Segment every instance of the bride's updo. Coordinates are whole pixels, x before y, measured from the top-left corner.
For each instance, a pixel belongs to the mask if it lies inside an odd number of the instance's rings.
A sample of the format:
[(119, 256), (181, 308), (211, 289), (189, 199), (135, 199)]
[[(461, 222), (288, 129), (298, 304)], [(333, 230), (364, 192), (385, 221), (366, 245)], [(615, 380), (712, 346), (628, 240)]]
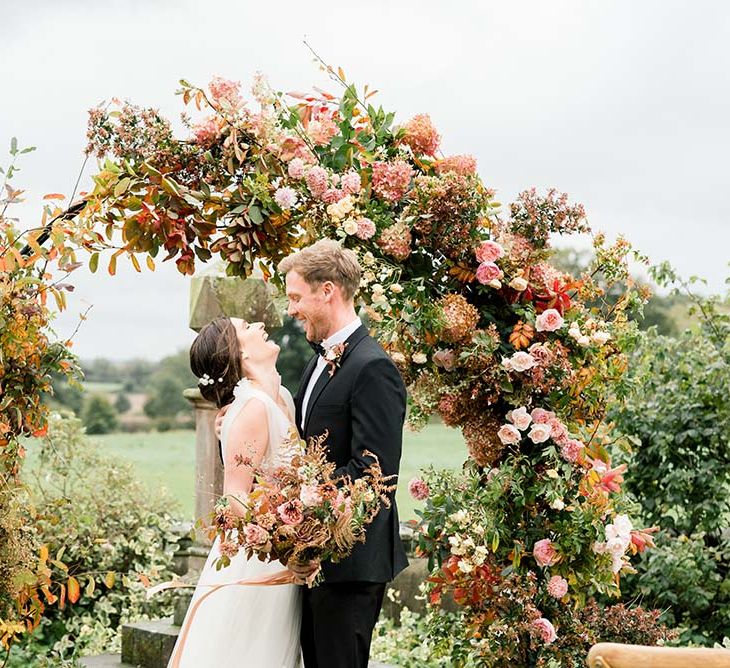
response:
[(198, 379), (198, 386), (203, 397), (214, 404), (219, 408), (232, 402), (234, 388), (244, 375), (242, 367), (240, 346), (235, 328), (229, 317), (219, 317), (206, 325), (201, 329), (190, 348), (190, 368)]

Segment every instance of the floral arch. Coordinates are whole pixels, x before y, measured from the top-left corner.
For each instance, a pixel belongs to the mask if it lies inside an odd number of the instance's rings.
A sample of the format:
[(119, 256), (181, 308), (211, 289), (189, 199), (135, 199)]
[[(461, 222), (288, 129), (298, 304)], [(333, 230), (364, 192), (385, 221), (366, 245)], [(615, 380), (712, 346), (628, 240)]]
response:
[[(511, 661), (543, 662), (579, 637), (574, 614), (595, 593), (618, 595), (620, 574), (652, 538), (632, 526), (620, 487), (625, 467), (613, 467), (610, 452), (620, 439), (604, 421), (607, 404), (624, 393), (625, 352), (635, 335), (628, 313), (643, 300), (632, 288), (609, 308), (602, 299), (607, 286), (629, 281), (627, 262), (633, 251), (623, 239), (609, 246), (601, 234), (594, 236), (595, 262), (584, 276), (569, 276), (550, 264), (550, 234), (588, 233), (584, 210), (559, 192), (527, 190), (505, 208), (479, 177), (473, 156), (443, 156), (440, 136), (425, 113), (397, 127), (394, 115), (371, 102), (375, 91), (348, 84), (343, 71), (325, 68), (342, 93), (275, 93), (261, 76), (255, 79), (250, 103), (243, 100), (239, 84), (216, 77), (205, 90), (182, 80), (179, 94), (201, 119), (184, 118), (190, 135), (176, 139), (170, 123), (154, 110), (116, 102), (90, 112), (88, 152), (101, 160), (92, 191), (76, 206), (23, 237), (6, 222), (2, 231), (3, 316), (12, 326), (2, 329), (3, 393), (0, 405), (0, 442), (5, 480), (16, 480), (23, 454), (17, 437), (44, 430), (45, 416), (40, 399), (50, 370), (75, 372), (67, 346), (46, 339), (48, 295), (64, 305), (64, 287), (47, 274), (52, 263), (64, 274), (77, 266), (79, 251), (88, 252), (92, 272), (104, 257), (110, 273), (126, 258), (141, 272), (141, 257), (151, 270), (161, 254), (187, 275), (216, 254), (226, 261), (230, 275), (247, 276), (257, 267), (276, 283), (275, 264), (295, 249), (326, 235), (357, 251), (364, 269), (361, 296), (375, 334), (399, 367), (410, 389), (410, 423), (417, 429), (436, 412), (446, 424), (462, 429), (471, 456), (461, 473), (430, 472), (410, 485), (413, 494), (426, 500), (418, 538), (433, 570), (426, 588), (434, 610), (446, 592), (459, 604), (460, 640), (448, 650), (477, 661), (512, 647)], [(27, 574), (27, 586), (16, 587), (16, 625), (3, 628), (5, 641), (37, 622), (44, 605), (78, 596), (78, 583), (52, 584), (49, 555), (41, 553), (38, 568)], [(434, 638), (446, 639), (454, 618), (433, 615)]]

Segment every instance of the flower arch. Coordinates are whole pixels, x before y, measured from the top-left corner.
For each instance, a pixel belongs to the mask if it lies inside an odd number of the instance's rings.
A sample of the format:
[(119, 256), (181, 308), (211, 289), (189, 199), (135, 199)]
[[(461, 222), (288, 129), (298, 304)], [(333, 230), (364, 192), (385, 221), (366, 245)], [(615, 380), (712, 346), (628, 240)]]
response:
[[(652, 538), (631, 525), (620, 489), (624, 468), (611, 465), (610, 448), (620, 439), (604, 421), (607, 404), (624, 392), (625, 354), (635, 335), (628, 313), (643, 301), (631, 288), (611, 307), (602, 302), (605, 285), (629, 281), (627, 262), (633, 251), (623, 239), (609, 246), (602, 235), (594, 235), (595, 263), (583, 276), (569, 276), (550, 263), (550, 235), (589, 232), (583, 208), (556, 191), (527, 190), (505, 208), (480, 178), (472, 155), (443, 156), (440, 135), (424, 113), (397, 127), (394, 114), (371, 102), (376, 91), (348, 84), (343, 71), (325, 68), (342, 92), (277, 93), (258, 75), (253, 83), (251, 103), (244, 100), (238, 83), (215, 77), (206, 89), (181, 81), (180, 96), (201, 118), (184, 117), (189, 137), (177, 140), (168, 121), (153, 110), (118, 102), (90, 111), (87, 153), (100, 158), (100, 169), (72, 224), (62, 215), (44, 227), (53, 247), (45, 251), (32, 236), (27, 239), (39, 261), (55, 260), (65, 270), (75, 265), (77, 249), (89, 251), (92, 272), (106, 255), (112, 275), (119, 260), (128, 259), (139, 272), (142, 257), (151, 270), (161, 253), (187, 275), (217, 254), (226, 262), (230, 275), (248, 276), (256, 267), (276, 283), (275, 264), (297, 248), (326, 235), (357, 251), (364, 270), (360, 296), (374, 332), (400, 369), (410, 389), (410, 424), (418, 429), (434, 414), (464, 433), (471, 458), (461, 473), (430, 472), (410, 487), (427, 502), (418, 534), (421, 552), (430, 558), (429, 600), (434, 607), (447, 592), (460, 604), (463, 636), (471, 641), (473, 657), (484, 657), (508, 636), (520, 658), (558, 644), (572, 607), (584, 605), (592, 592), (618, 594), (620, 574)], [(42, 429), (43, 416), (20, 406), (24, 421), (13, 423), (3, 444), (7, 455), (18, 433)], [(5, 262), (18, 255), (16, 242), (6, 244)], [(2, 424), (7, 425), (14, 406), (2, 405)], [(39, 386), (27, 393), (35, 409)], [(47, 288), (62, 301), (62, 286)], [(62, 353), (57, 363), (72, 368)]]

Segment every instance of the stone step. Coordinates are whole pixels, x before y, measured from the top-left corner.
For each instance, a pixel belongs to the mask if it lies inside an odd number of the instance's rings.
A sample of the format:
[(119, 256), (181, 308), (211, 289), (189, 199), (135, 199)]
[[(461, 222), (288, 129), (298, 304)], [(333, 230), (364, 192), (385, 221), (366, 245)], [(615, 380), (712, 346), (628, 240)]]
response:
[(180, 627), (173, 623), (173, 617), (154, 620), (142, 621), (131, 624), (125, 624), (122, 628), (122, 649), (121, 658), (122, 662), (143, 668), (165, 668), (173, 651)]
[[(84, 668), (141, 668), (127, 663), (122, 663), (121, 654), (107, 654), (97, 656), (81, 658), (78, 664)], [(395, 666), (390, 666), (382, 663), (370, 662), (368, 668), (398, 668)], [(165, 668), (165, 666), (161, 666), (158, 668)]]
[(85, 668), (139, 668), (130, 664), (122, 663), (120, 654), (105, 654), (103, 655), (85, 657), (79, 660), (79, 665)]

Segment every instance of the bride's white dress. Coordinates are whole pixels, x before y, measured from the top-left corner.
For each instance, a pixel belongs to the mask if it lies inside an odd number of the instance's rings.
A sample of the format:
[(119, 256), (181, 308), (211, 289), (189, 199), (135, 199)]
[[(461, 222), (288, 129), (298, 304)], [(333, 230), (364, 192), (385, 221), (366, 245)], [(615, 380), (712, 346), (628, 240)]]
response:
[[(261, 562), (255, 556), (248, 560), (244, 552), (239, 552), (228, 567), (216, 571), (215, 562), (220, 556), (216, 539), (203, 569), (181, 630), (188, 629), (183, 647), (179, 638), (168, 667), (176, 666), (176, 654), (179, 668), (296, 668), (300, 666), (300, 646), (299, 641), (301, 617), (300, 587), (292, 585), (251, 586), (231, 585), (214, 591), (201, 602), (191, 622), (190, 617), (197, 601), (211, 590), (210, 586), (250, 579), (280, 572), (285, 568), (278, 562)], [(244, 379), (237, 386), (234, 392), (235, 398), (222, 423), (221, 440), (223, 451), (228, 447), (227, 439), (233, 420), (247, 402), (254, 398), (265, 403), (268, 419), (269, 441), (262, 467), (275, 466), (292, 456), (280, 445), (294, 425), (278, 404)], [(289, 408), (291, 416), (295, 415), (292, 397), (283, 387), (281, 396)]]

